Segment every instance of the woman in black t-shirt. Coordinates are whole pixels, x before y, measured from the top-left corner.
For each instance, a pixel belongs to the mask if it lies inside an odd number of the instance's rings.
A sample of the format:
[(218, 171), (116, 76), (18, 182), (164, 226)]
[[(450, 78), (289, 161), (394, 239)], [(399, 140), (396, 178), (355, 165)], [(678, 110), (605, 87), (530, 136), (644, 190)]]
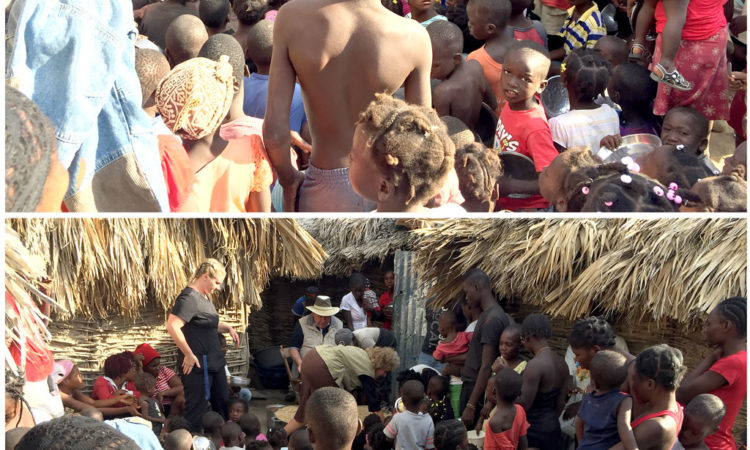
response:
[(219, 321), (218, 314), (208, 295), (220, 288), (226, 275), (224, 267), (216, 259), (208, 259), (198, 267), (190, 284), (178, 296), (167, 322), (167, 330), (180, 351), (178, 359), (185, 396), (185, 416), (191, 423), (193, 432), (200, 432), (202, 416), (211, 409), (227, 417), (229, 391), (224, 370), (226, 363), (218, 338), (218, 333), (230, 333), (235, 345), (239, 347), (239, 337), (232, 327)]

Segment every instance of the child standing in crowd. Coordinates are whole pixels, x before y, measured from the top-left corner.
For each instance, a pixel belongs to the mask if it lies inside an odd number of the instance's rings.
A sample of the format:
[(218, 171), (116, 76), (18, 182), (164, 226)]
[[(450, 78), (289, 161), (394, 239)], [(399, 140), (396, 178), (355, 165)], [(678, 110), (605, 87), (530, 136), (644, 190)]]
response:
[(221, 427), (221, 432), (223, 444), (220, 448), (220, 450), (244, 450), (245, 446), (242, 437), (242, 430), (238, 424), (234, 422), (227, 422)]
[(222, 434), (222, 428), (225, 422), (221, 415), (214, 411), (210, 411), (203, 415), (201, 420), (201, 424), (203, 435), (212, 441), (216, 449), (220, 448), (223, 441)]
[(480, 143), (474, 142), (457, 149), (455, 160), (455, 167), (459, 182), (461, 193), (465, 200), (462, 206), (467, 212), (492, 212), (498, 199), (497, 179), (502, 175), (502, 167), (497, 153)]
[(747, 352), (746, 347), (747, 311), (745, 297), (732, 297), (721, 302), (709, 314), (704, 327), (707, 344), (714, 350), (687, 375), (677, 391), (678, 398), (682, 404), (686, 404), (699, 394), (710, 393), (720, 398), (726, 407), (726, 414), (721, 422), (718, 431), (705, 438), (705, 444), (712, 449), (734, 449), (735, 445), (732, 430), (738, 413), (747, 390)]
[(527, 431), (529, 427), (524, 408), (514, 402), (521, 393), (523, 381), (522, 376), (510, 368), (506, 367), (499, 372), (494, 378), (494, 386), (496, 405), (496, 410), (485, 426), (484, 450), (499, 450), (524, 449), (528, 447)]
[(446, 17), (438, 14), (435, 10), (435, 3), (431, 0), (408, 0), (410, 11), (403, 16), (408, 19), (413, 19), (420, 23), (422, 26), (426, 27), (437, 21), (447, 21)]
[(229, 401), (228, 408), (228, 417), (227, 422), (239, 422), (241, 418), (244, 414), (248, 413), (248, 405), (245, 401), (240, 398), (234, 398)]
[(508, 25), (511, 29), (513, 34), (513, 38), (517, 40), (530, 40), (538, 43), (543, 46), (547, 47), (547, 33), (542, 23), (536, 20), (532, 20), (526, 16), (527, 10), (533, 9), (534, 5), (533, 0), (510, 0), (511, 9), (511, 13)]
[[(541, 172), (559, 154), (554, 146), (544, 109), (536, 98), (544, 89), (547, 83), (545, 79), (550, 64), (549, 55), (546, 49), (535, 42), (522, 41), (515, 44), (507, 53), (502, 75), (502, 82), (506, 103), (501, 113), (496, 132), (494, 147), (498, 152), (513, 151), (518, 152), (532, 159), (537, 173)], [(497, 209), (522, 210), (536, 210), (548, 208), (549, 204), (540, 194), (538, 179), (525, 180), (509, 178), (505, 173), (499, 179), (499, 197)]]
[(719, 426), (726, 414), (726, 408), (723, 402), (716, 396), (712, 394), (699, 394), (690, 401), (685, 407), (683, 412), (684, 416), (683, 424), (678, 436), (679, 441), (674, 450), (710, 450), (704, 441), (708, 436), (713, 434), (719, 430)]
[(551, 59), (556, 60), (561, 60), (568, 55), (574, 50), (580, 48), (593, 49), (596, 43), (599, 39), (607, 34), (600, 12), (596, 3), (592, 0), (571, 0), (570, 2), (573, 6), (567, 10), (567, 15), (559, 32), (562, 36), (564, 40), (564, 44), (562, 48), (551, 51)]
[[(624, 136), (641, 133), (660, 135), (660, 125), (653, 114), (652, 109), (653, 100), (656, 94), (657, 83), (650, 79), (648, 70), (632, 62), (628, 62), (619, 65), (613, 69), (607, 89), (609, 95), (613, 102), (621, 107), (619, 136)], [(617, 140), (614, 145), (605, 145), (612, 150), (620, 145), (621, 140)]]
[(435, 425), (443, 421), (455, 419), (455, 415), (451, 404), (449, 395), (450, 381), (449, 377), (438, 375), (430, 376), (427, 386), (426, 392), (429, 402), (428, 411)]
[(157, 399), (152, 397), (156, 394), (156, 380), (150, 373), (142, 372), (136, 376), (135, 383), (135, 387), (143, 394), (139, 401), (141, 413), (141, 417), (152, 422), (152, 430), (158, 437), (165, 422), (164, 413), (161, 404)]
[(620, 387), (627, 377), (627, 368), (625, 355), (609, 350), (603, 350), (596, 353), (591, 360), (590, 369), (590, 374), (593, 391), (584, 395), (575, 424), (579, 450), (609, 448), (621, 441), (625, 449), (632, 450), (638, 447), (630, 425), (632, 413), (633, 401), (628, 395), (620, 392)]
[(384, 430), (385, 436), (391, 441), (395, 440), (395, 450), (431, 449), (435, 447), (433, 442), (434, 436), (434, 424), (429, 414), (423, 414), (419, 412), (419, 407), (425, 396), (424, 386), (421, 382), (414, 380), (409, 380), (400, 388), (405, 411), (394, 415)]
[(461, 53), (463, 46), (463, 36), (459, 28), (451, 22), (445, 21), (438, 21), (427, 27), (432, 46), (433, 59), (431, 73), (431, 78), (441, 80), (439, 84), (433, 88), (433, 106), (439, 116), (452, 116), (461, 120), (470, 128), (474, 128), (482, 108), (482, 101), (490, 106), (493, 110), (497, 108), (497, 101), (479, 63), (463, 60)]
[(492, 365), (492, 372), (499, 373), (503, 368), (508, 368), (512, 369), (519, 374), (522, 374), (526, 367), (527, 362), (520, 357), (520, 351), (522, 346), (521, 337), (521, 333), (522, 329), (520, 324), (512, 323), (504, 329), (500, 337), (499, 346), (500, 355)]
[(572, 147), (586, 146), (594, 153), (599, 150), (600, 141), (606, 136), (620, 133), (619, 120), (616, 110), (606, 104), (600, 105), (595, 102), (596, 98), (604, 92), (609, 80), (609, 64), (598, 54), (592, 50), (583, 48), (574, 50), (565, 59), (561, 76), (568, 93), (570, 104), (570, 111), (561, 115), (551, 118), (549, 122), (553, 140), (558, 151), (562, 152), (566, 149)]
[(469, 31), (474, 38), (485, 41), (484, 45), (467, 56), (467, 61), (476, 60), (482, 67), (484, 74), (494, 93), (497, 105), (496, 114), (500, 115), (505, 102), (501, 80), (501, 75), (503, 71), (503, 61), (508, 50), (513, 45), (513, 39), (506, 30), (511, 11), (509, 3), (486, 0), (474, 0), (467, 5)]
[(463, 212), (463, 208), (451, 203), (429, 210), (424, 206), (442, 187), (454, 165), (455, 148), (443, 123), (432, 109), (414, 105), (408, 105), (404, 102), (379, 93), (361, 116), (355, 130), (352, 148), (349, 158), (349, 175), (354, 191), (364, 198), (377, 203), (377, 212)]

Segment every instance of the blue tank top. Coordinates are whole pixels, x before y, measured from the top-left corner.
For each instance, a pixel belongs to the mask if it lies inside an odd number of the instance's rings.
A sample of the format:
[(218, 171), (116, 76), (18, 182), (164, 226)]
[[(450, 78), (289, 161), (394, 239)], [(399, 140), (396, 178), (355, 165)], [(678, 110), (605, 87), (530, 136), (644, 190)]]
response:
[(584, 449), (589, 450), (608, 448), (620, 442), (617, 426), (617, 414), (619, 406), (622, 400), (628, 396), (618, 390), (614, 390), (600, 395), (588, 394), (584, 395), (581, 405), (579, 409), (578, 415), (584, 422), (584, 431), (582, 439), (579, 443), (578, 450)]

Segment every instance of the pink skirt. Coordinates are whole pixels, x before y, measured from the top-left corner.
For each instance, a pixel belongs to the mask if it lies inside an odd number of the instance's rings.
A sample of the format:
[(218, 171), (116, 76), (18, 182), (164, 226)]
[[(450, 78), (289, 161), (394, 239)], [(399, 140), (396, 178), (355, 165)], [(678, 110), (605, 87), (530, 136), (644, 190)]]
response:
[[(694, 88), (689, 91), (682, 91), (671, 88), (664, 84), (659, 84), (654, 106), (654, 114), (664, 116), (668, 110), (678, 106), (689, 106), (701, 112), (709, 120), (729, 119), (729, 103), (728, 72), (726, 50), (728, 35), (728, 28), (724, 27), (715, 34), (707, 39), (696, 41), (682, 41), (674, 61), (675, 67)], [(661, 55), (662, 35), (659, 33), (652, 61), (658, 62)]]

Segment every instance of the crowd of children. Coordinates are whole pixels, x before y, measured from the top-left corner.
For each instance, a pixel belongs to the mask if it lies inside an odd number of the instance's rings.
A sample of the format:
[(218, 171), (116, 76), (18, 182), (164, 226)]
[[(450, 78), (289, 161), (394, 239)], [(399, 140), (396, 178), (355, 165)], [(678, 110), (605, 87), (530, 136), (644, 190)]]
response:
[[(459, 0), (442, 4), (429, 1), (370, 0), (366, 7), (336, 10), (338, 22), (345, 16), (351, 33), (343, 42), (326, 33), (328, 0), (319, 0), (321, 16), (298, 30), (299, 5), (282, 8), (284, 1), (240, 0), (137, 2), (107, 1), (112, 4), (93, 22), (85, 14), (45, 21), (36, 2), (12, 1), (6, 11), (8, 34), (6, 145), (6, 209), (12, 211), (55, 210), (220, 212), (327, 211), (431, 212), (443, 215), (497, 211), (745, 211), (746, 151), (743, 144), (733, 153), (708, 140), (716, 121), (730, 120), (738, 144), (745, 142), (745, 64), (742, 38), (728, 39), (727, 21), (735, 18), (730, 9), (708, 0), (648, 2), (629, 12), (635, 24), (608, 30), (599, 3), (592, 0), (507, 1)], [(96, 80), (57, 56), (42, 40), (36, 29), (52, 30), (72, 42), (65, 50), (95, 65), (109, 65), (107, 75)], [(542, 186), (546, 168), (580, 146), (590, 153), (587, 163), (560, 176), (555, 186)], [(559, 74), (568, 102), (561, 114), (548, 109), (542, 94), (548, 81)], [(92, 28), (128, 38), (93, 53), (81, 43)], [(660, 137), (662, 143), (637, 152), (623, 139), (638, 133)], [(657, 178), (642, 162), (649, 159), (673, 175)], [(654, 50), (646, 37), (654, 20), (658, 36)], [(697, 159), (706, 170), (684, 178)], [(134, 38), (131, 18), (139, 24), (140, 37)], [(466, 130), (473, 138), (451, 139)], [(90, 102), (92, 91), (103, 100)], [(727, 57), (736, 71), (727, 72)], [(64, 82), (52, 75), (66, 72)]]

